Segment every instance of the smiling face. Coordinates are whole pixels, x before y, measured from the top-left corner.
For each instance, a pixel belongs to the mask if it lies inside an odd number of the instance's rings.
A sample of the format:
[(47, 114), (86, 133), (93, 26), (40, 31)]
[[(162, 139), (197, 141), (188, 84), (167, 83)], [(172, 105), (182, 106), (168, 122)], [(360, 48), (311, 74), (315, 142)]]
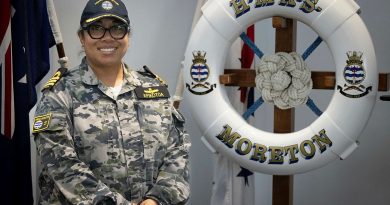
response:
[[(94, 39), (88, 34), (87, 30), (82, 30), (84, 31), (79, 32), (79, 36), (81, 44), (83, 45), (87, 60), (90, 66), (97, 69), (106, 68), (113, 68), (117, 66), (121, 66), (122, 59), (126, 52), (128, 48), (129, 42), (129, 38), (127, 33), (122, 39), (113, 39), (108, 30), (106, 30), (104, 36), (100, 39)], [(107, 29), (113, 26), (119, 25), (123, 23), (112, 18), (103, 18), (93, 23), (95, 25), (99, 25)]]

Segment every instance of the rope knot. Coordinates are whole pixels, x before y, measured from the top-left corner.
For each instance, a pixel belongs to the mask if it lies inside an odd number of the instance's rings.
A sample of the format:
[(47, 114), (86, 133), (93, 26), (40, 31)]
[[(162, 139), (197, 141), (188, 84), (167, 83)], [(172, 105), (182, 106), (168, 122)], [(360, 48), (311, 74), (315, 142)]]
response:
[(256, 68), (256, 88), (260, 91), (264, 101), (274, 103), (279, 109), (286, 109), (298, 106), (298, 105), (305, 104), (312, 88), (311, 73), (303, 59), (300, 55), (294, 52), (290, 53), (279, 52), (274, 55), (265, 56), (261, 59), (260, 63)]
[(67, 62), (68, 64), (68, 57), (64, 56), (66, 57), (63, 57), (58, 59), (58, 63), (59, 63), (61, 68), (67, 68), (68, 67)]

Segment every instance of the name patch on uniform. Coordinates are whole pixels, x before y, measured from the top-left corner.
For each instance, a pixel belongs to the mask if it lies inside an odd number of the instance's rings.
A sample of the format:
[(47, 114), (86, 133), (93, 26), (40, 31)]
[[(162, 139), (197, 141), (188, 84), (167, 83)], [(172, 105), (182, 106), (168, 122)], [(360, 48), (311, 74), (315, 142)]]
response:
[(135, 93), (138, 99), (148, 99), (169, 98), (170, 96), (168, 91), (166, 87), (164, 86), (158, 86), (156, 87), (148, 87), (150, 88), (139, 87), (135, 88)]
[(44, 130), (48, 128), (50, 123), (52, 114), (50, 113), (48, 114), (37, 116), (34, 118), (33, 129), (33, 133), (36, 133)]

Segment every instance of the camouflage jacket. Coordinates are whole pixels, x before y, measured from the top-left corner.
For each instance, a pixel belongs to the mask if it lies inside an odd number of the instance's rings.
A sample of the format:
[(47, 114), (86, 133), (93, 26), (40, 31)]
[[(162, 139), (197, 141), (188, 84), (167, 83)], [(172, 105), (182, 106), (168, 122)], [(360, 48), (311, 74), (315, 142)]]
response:
[(96, 204), (100, 201), (112, 201), (116, 204), (123, 204), (138, 203), (145, 198), (152, 198), (165, 205), (180, 204), (185, 204), (189, 196), (189, 184), (188, 153), (190, 145), (189, 138), (183, 127), (184, 120), (180, 113), (173, 107), (163, 91), (168, 91), (156, 78), (125, 68), (124, 79), (120, 93), (116, 99), (110, 89), (100, 82), (89, 67), (84, 59), (79, 66), (70, 70), (52, 87), (44, 92), (36, 110), (33, 128), (34, 137), (43, 168), (39, 177), (39, 184), (41, 191), (39, 204)]

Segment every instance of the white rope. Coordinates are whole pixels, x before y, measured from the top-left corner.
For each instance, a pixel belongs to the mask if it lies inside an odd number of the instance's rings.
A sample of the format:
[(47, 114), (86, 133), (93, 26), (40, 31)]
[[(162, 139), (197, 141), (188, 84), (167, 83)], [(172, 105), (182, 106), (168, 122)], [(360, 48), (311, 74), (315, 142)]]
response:
[(256, 65), (256, 88), (260, 91), (264, 101), (275, 104), (279, 109), (286, 109), (298, 106), (298, 105), (305, 104), (307, 100), (313, 85), (311, 78), (311, 73), (306, 64), (300, 55), (294, 52), (290, 53), (279, 52), (274, 55), (264, 56), (257, 67)]
[(59, 58), (58, 63), (59, 63), (61, 68), (68, 68), (68, 64), (67, 66), (68, 61), (68, 57), (64, 56), (66, 57)]

